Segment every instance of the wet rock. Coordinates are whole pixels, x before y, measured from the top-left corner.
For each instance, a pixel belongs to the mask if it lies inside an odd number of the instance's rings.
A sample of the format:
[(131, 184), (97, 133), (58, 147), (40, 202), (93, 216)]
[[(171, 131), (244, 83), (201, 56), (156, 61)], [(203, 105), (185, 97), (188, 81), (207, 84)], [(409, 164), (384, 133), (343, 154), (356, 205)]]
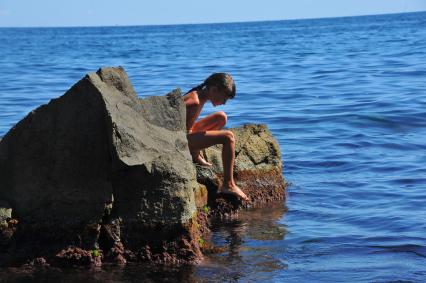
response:
[(0, 263), (2, 258), (4, 258), (4, 254), (8, 247), (11, 243), (11, 240), (17, 229), (17, 226), (19, 222), (17, 219), (12, 218), (12, 209), (8, 202), (0, 200)]
[(45, 258), (41, 257), (37, 257), (39, 258), (36, 258), (31, 261), (30, 261), (29, 265), (32, 266), (40, 268), (41, 267), (48, 267), (50, 266), (47, 262)]
[(103, 224), (101, 230), (100, 229), (99, 241), (98, 239), (99, 246), (102, 250), (107, 251), (111, 250), (116, 244), (120, 243), (121, 239), (120, 224), (118, 220), (116, 220), (110, 223)]
[(194, 192), (195, 202), (197, 208), (201, 208), (205, 207), (208, 203), (208, 194), (207, 187), (204, 185), (200, 184), (199, 186), (195, 188)]
[(98, 247), (98, 241), (101, 228), (100, 224), (94, 223), (96, 224), (89, 224), (84, 227), (84, 229), (80, 235), (79, 234), (80, 238), (79, 246), (80, 246), (85, 249), (97, 249)]
[(68, 248), (60, 251), (55, 257), (55, 261), (56, 265), (63, 267), (67, 267), (84, 266), (88, 267), (95, 266), (102, 266), (102, 255), (99, 251), (95, 250), (91, 251), (86, 250), (76, 247), (68, 247)]
[(5, 221), (1, 223), (0, 224), (0, 263), (2, 259), (3, 258), (1, 254), (5, 252), (10, 244), (11, 244), (13, 235), (15, 234), (16, 230), (17, 229), (15, 224), (16, 222), (12, 220), (8, 221)]

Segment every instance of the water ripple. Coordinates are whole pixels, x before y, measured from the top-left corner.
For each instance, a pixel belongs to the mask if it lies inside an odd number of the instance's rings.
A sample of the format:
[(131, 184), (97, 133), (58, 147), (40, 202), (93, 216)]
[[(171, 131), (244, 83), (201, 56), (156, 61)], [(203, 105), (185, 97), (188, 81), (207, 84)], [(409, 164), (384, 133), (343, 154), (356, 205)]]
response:
[[(163, 276), (172, 278), (202, 280), (277, 282), (380, 282), (405, 281), (422, 282), (426, 280), (424, 269), (426, 218), (426, 168), (426, 142), (426, 90), (425, 85), (426, 45), (425, 13), (313, 20), (197, 25), (129, 27), (0, 29), (0, 65), (2, 72), (0, 83), (0, 137), (31, 110), (62, 94), (86, 73), (107, 65), (123, 65), (140, 97), (163, 94), (178, 86), (185, 91), (198, 84), (210, 73), (223, 71), (232, 73), (237, 85), (237, 97), (221, 108), (228, 114), (228, 127), (249, 123), (266, 123), (279, 141), (282, 152), (285, 178), (294, 185), (288, 189), (287, 208), (272, 207), (246, 215), (236, 222), (216, 227), (213, 232), (213, 240), (227, 249), (224, 253), (212, 257), (203, 265), (191, 271), (162, 272)], [(101, 275), (119, 280), (145, 279), (151, 275), (130, 270)], [(207, 105), (204, 114), (219, 110)], [(51, 276), (52, 281), (57, 281), (58, 275)]]

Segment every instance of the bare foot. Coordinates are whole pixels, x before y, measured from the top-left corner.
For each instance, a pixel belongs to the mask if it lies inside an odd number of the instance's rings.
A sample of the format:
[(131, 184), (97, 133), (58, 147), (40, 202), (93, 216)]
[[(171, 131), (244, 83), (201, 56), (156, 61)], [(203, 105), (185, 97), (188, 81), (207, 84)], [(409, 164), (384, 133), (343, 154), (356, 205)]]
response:
[(212, 165), (212, 164), (206, 161), (202, 156), (200, 152), (199, 152), (195, 158), (193, 154), (193, 161), (194, 163), (202, 166), (211, 167)]
[(226, 187), (222, 187), (222, 190), (221, 188), (220, 193), (229, 194), (235, 195), (235, 196), (240, 198), (246, 201), (249, 201), (249, 199), (247, 196), (238, 186), (234, 185), (232, 186)]

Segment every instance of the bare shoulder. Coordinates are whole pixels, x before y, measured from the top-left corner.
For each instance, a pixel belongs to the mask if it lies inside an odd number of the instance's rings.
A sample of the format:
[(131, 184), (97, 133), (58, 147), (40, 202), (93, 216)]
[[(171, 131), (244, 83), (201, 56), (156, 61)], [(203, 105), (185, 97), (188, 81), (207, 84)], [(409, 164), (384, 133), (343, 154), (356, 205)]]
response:
[(198, 106), (200, 103), (199, 99), (198, 94), (196, 91), (192, 91), (184, 96), (183, 98), (186, 106)]

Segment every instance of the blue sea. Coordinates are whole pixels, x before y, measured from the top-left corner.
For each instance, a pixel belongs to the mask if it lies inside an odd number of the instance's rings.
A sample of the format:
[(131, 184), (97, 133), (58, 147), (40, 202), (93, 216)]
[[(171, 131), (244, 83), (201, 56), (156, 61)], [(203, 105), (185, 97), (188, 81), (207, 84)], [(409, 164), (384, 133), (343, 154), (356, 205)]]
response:
[(237, 85), (237, 97), (222, 107), (207, 106), (203, 114), (221, 110), (227, 112), (229, 128), (248, 123), (266, 123), (278, 140), (282, 151), (283, 173), (290, 185), (286, 202), (242, 212), (239, 218), (213, 224), (212, 241), (225, 248), (225, 252), (209, 256), (198, 266), (166, 269), (162, 272), (154, 272), (142, 265), (131, 265), (125, 268), (106, 267), (96, 270), (41, 271), (26, 273), (4, 269), (0, 270), (0, 281), (91, 282), (342, 282), (426, 282), (426, 12), (389, 15), (284, 21), (191, 25), (55, 28), (0, 28), (0, 137), (31, 110), (62, 94), (87, 73), (95, 71), (102, 66), (124, 66), (140, 97), (165, 94), (178, 87), (185, 91), (198, 84), (213, 72), (230, 72)]

